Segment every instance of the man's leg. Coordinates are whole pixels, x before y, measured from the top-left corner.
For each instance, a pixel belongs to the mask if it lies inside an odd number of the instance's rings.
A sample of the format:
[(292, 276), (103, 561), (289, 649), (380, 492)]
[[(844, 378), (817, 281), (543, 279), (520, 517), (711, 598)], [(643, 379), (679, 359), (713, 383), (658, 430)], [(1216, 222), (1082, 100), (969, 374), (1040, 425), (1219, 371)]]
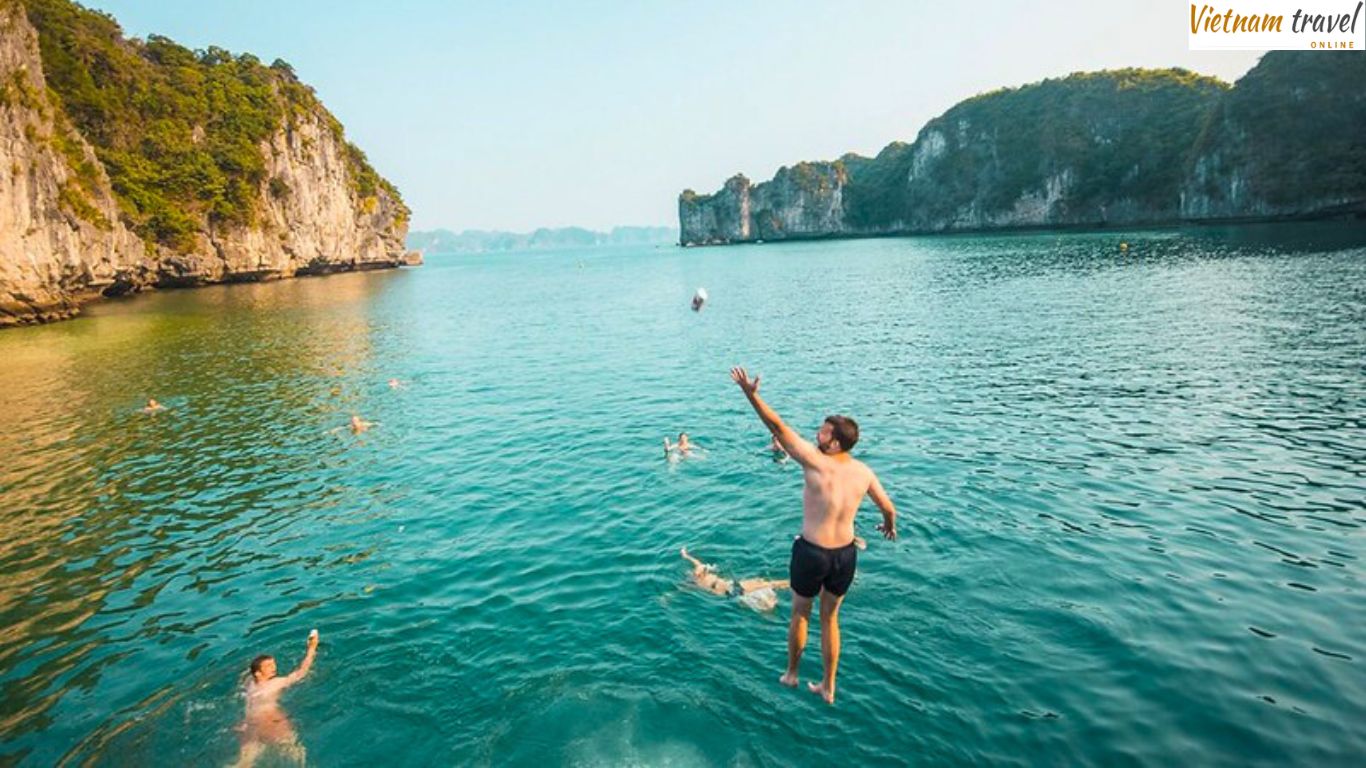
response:
[(741, 594), (746, 594), (757, 590), (769, 588), (776, 590), (788, 588), (789, 584), (789, 580), (779, 580), (757, 579), (752, 579), (740, 580), (738, 584)]
[(794, 687), (798, 684), (798, 670), (800, 659), (807, 641), (809, 616), (814, 598), (804, 597), (794, 593), (792, 600), (792, 612), (788, 635), (788, 665), (786, 673), (780, 677), (780, 681), (783, 685)]
[(233, 768), (250, 768), (254, 765), (262, 750), (263, 745), (259, 741), (244, 739), (240, 746), (240, 751), (238, 762), (233, 764)]
[(840, 632), (838, 622), (838, 611), (843, 598), (823, 589), (820, 595), (820, 612), (823, 671), (823, 681), (819, 684), (809, 684), (810, 690), (823, 696), (827, 703), (833, 704), (835, 696), (835, 683), (840, 651)]

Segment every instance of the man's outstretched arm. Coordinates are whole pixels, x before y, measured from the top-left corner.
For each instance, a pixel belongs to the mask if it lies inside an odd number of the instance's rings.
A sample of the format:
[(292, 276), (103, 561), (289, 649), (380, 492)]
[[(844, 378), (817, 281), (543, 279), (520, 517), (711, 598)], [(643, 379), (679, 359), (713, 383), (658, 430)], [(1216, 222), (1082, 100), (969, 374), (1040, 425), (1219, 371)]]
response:
[(318, 643), (318, 635), (315, 633), (311, 633), (308, 637), (305, 656), (300, 666), (291, 673), (283, 678), (285, 686), (293, 685), (306, 677), (309, 672), (314, 661), (316, 651)]
[(732, 378), (739, 386), (763, 423), (776, 438), (787, 453), (804, 466), (809, 466), (819, 459), (820, 453), (816, 447), (803, 439), (793, 430), (784, 423), (778, 415), (758, 394), (760, 377), (749, 378), (746, 370), (742, 367), (734, 367), (731, 372)]
[(896, 510), (890, 498), (882, 487), (875, 474), (867, 492), (883, 515), (883, 522), (876, 527), (887, 539), (893, 540), (897, 539), (896, 518)]

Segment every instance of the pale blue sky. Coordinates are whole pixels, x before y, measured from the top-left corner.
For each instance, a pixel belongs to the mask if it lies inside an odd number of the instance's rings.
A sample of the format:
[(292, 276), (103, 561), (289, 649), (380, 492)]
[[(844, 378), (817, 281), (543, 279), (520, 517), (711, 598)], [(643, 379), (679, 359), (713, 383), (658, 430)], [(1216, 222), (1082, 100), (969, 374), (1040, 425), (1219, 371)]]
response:
[(398, 185), (414, 211), (413, 228), (488, 228), (526, 230), (541, 226), (676, 225), (676, 194), (686, 187), (710, 193), (737, 170), (759, 181), (797, 160), (836, 158), (848, 150), (873, 155), (891, 140), (911, 140), (926, 121), (972, 94), (1076, 71), (1132, 66), (1181, 66), (1234, 81), (1257, 61), (1255, 52), (1188, 52), (1184, 2), (1060, 0), (1044, 3), (847, 2), (767, 1), (461, 3), (415, 0), (382, 3), (335, 0), (88, 0), (87, 5), (113, 13), (129, 35), (163, 34), (195, 49), (212, 45), (289, 61), (340, 119), (380, 172)]

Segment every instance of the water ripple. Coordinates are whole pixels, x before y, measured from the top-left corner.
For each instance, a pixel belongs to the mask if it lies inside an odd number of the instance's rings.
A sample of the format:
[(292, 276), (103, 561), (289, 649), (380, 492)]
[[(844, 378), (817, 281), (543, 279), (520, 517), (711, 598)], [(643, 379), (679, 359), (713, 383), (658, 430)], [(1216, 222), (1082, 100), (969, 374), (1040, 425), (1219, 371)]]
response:
[[(1358, 623), (1366, 509), (1366, 256), (1359, 230), (1344, 240), (1314, 227), (886, 240), (683, 251), (628, 250), (436, 260), (419, 271), (222, 287), (105, 303), (72, 323), (2, 333), (0, 526), (0, 764), (224, 764), (236, 757), (237, 679), (252, 655), (269, 650), (291, 668), (312, 625), (325, 634), (316, 672), (284, 701), (315, 764), (788, 765), (818, 763), (1346, 764), (1366, 753), (1366, 681)], [(871, 543), (847, 605), (839, 707), (780, 688), (787, 608), (766, 616), (689, 588), (677, 548), (684, 543), (734, 576), (782, 576), (800, 515), (800, 470), (769, 458), (763, 433), (724, 375), (738, 361), (764, 374), (764, 393), (806, 434), (829, 412), (852, 412), (864, 427), (860, 451), (903, 510), (903, 540)], [(705, 456), (669, 465), (659, 442), (686, 429)], [(701, 283), (715, 296), (705, 313), (688, 313), (685, 299)], [(352, 413), (379, 424), (361, 436), (344, 429)], [(138, 410), (148, 396), (169, 406), (154, 416)], [(803, 674), (819, 668), (815, 631)]]

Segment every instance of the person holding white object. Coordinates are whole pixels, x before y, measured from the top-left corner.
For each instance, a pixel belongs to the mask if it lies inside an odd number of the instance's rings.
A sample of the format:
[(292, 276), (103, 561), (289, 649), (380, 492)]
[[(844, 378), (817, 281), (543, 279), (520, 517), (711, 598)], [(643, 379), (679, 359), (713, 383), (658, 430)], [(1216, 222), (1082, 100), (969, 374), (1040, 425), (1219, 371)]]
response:
[(237, 766), (244, 768), (253, 764), (267, 746), (277, 748), (292, 761), (302, 765), (304, 761), (304, 750), (288, 717), (278, 703), (278, 698), (283, 691), (306, 677), (313, 665), (319, 640), (318, 630), (314, 629), (308, 635), (305, 657), (299, 666), (288, 675), (278, 677), (276, 661), (272, 655), (264, 654), (253, 659), (245, 676), (244, 695), (246, 699), (245, 719), (241, 727), (241, 750)]

